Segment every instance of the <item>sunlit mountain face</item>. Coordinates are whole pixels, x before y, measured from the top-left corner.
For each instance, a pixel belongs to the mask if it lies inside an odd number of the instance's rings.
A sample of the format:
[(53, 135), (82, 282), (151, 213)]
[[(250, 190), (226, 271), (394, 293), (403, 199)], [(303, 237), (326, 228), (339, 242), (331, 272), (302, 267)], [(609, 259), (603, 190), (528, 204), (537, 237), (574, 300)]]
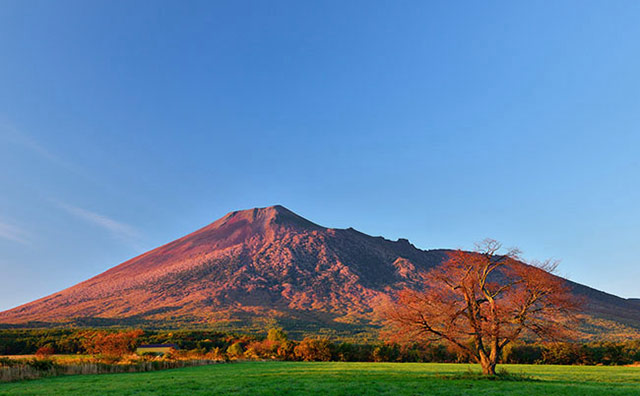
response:
[[(380, 297), (402, 287), (420, 287), (420, 274), (446, 260), (447, 250), (420, 250), (403, 238), (396, 241), (370, 236), (352, 229), (333, 229), (314, 224), (280, 205), (233, 212), (193, 233), (120, 264), (101, 274), (67, 289), (0, 314), (0, 323), (7, 325), (49, 326), (56, 325), (134, 325), (156, 327), (243, 327), (275, 322), (289, 329), (332, 330), (344, 333), (375, 329), (373, 308)], [(585, 327), (591, 334), (618, 333), (622, 337), (640, 329), (640, 302), (624, 299), (567, 281), (575, 294), (586, 298), (585, 315), (589, 320)]]

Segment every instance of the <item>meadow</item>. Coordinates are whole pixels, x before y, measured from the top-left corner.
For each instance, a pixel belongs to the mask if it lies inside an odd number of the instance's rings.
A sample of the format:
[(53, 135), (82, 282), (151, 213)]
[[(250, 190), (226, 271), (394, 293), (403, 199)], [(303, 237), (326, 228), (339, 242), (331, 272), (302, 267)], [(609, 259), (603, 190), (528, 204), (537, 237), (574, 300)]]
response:
[(243, 395), (417, 395), (520, 395), (524, 396), (553, 395), (591, 396), (596, 395), (640, 395), (640, 367), (523, 365), (500, 365), (511, 374), (500, 380), (478, 379), (479, 366), (465, 364), (417, 363), (376, 363), (247, 361), (198, 367), (193, 367), (154, 372), (54, 377), (36, 380), (0, 384), (0, 395), (48, 395), (52, 396), (93, 395), (222, 395), (226, 394)]

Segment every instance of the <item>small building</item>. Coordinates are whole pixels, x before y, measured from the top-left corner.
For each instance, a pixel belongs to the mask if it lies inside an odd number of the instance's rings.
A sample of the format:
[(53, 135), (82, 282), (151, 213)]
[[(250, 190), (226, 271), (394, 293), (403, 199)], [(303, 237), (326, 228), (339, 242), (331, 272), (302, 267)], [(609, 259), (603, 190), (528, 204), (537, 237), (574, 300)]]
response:
[(149, 353), (160, 354), (164, 354), (169, 353), (172, 349), (177, 350), (180, 348), (175, 344), (144, 344), (137, 347), (136, 353), (140, 354)]

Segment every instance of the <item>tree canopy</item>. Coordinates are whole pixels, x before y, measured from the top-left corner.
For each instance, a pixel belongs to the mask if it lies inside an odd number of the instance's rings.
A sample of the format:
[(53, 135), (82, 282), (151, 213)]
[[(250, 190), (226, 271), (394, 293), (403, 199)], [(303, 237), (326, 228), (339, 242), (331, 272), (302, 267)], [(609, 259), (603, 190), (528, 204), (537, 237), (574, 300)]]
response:
[(424, 274), (422, 287), (418, 289), (406, 288), (399, 291), (380, 307), (385, 323), (383, 335), (388, 340), (443, 340), (470, 354), (474, 360), (481, 364), (485, 374), (493, 376), (503, 348), (518, 338), (525, 337), (557, 340), (569, 336), (572, 332), (571, 325), (580, 302), (571, 294), (564, 279), (552, 274), (558, 266), (556, 262), (549, 261), (525, 264), (521, 261), (517, 248), (500, 254), (501, 244), (493, 240), (484, 240), (474, 253), (460, 250), (450, 252), (447, 260), (437, 267)]

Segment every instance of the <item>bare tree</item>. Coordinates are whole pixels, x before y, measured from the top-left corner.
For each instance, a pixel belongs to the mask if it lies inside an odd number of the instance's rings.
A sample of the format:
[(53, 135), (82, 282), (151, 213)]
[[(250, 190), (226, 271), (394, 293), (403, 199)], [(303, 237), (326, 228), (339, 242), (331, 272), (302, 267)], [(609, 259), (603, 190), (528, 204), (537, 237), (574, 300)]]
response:
[(572, 333), (569, 324), (580, 304), (570, 293), (564, 280), (552, 274), (558, 265), (551, 261), (527, 264), (522, 263), (516, 248), (499, 255), (501, 244), (493, 240), (486, 240), (477, 245), (476, 252), (456, 251), (450, 252), (448, 260), (425, 274), (423, 290), (403, 289), (383, 304), (381, 312), (385, 321), (383, 336), (391, 340), (410, 339), (423, 341), (442, 340), (467, 353), (482, 366), (483, 374), (494, 375), (503, 347), (521, 337), (535, 337), (545, 339), (557, 339), (566, 337)]

